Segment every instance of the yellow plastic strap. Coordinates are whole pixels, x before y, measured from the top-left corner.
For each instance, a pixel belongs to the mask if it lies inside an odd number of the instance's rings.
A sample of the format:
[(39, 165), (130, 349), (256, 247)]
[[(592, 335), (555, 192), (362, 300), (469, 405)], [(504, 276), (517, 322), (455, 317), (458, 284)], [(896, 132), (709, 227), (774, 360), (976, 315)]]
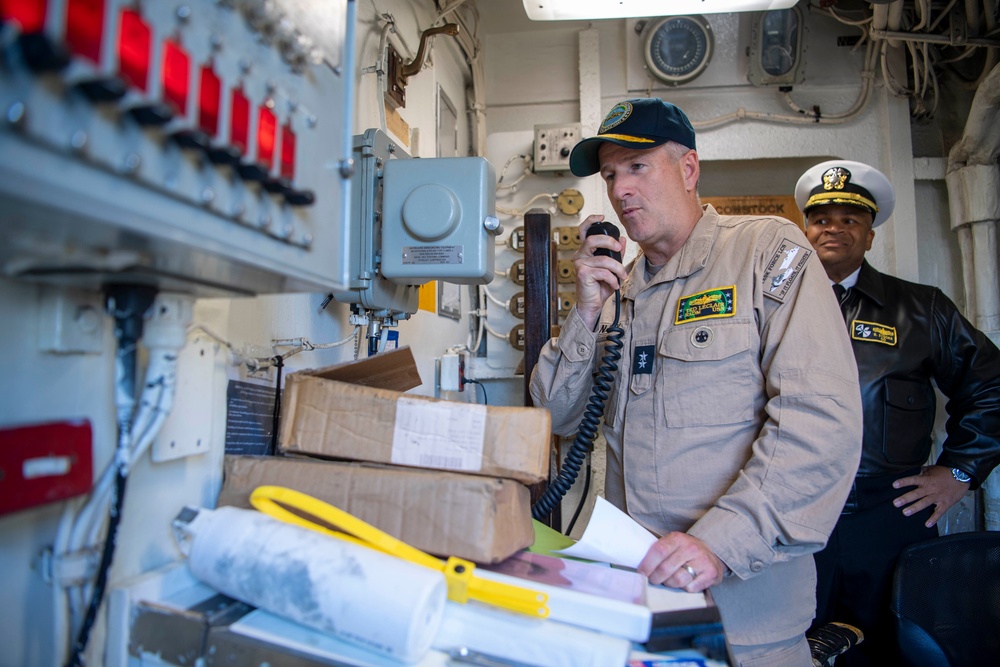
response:
[[(451, 556), (446, 563), (403, 542), (338, 508), (306, 494), (288, 488), (275, 486), (260, 486), (251, 493), (250, 502), (259, 511), (282, 521), (376, 550), (440, 572), (445, 576), (449, 599), (462, 603), (472, 599), (528, 615), (544, 618), (549, 615), (546, 594), (525, 588), (479, 578), (475, 576), (475, 563)], [(323, 524), (311, 520), (302, 514), (319, 519)]]

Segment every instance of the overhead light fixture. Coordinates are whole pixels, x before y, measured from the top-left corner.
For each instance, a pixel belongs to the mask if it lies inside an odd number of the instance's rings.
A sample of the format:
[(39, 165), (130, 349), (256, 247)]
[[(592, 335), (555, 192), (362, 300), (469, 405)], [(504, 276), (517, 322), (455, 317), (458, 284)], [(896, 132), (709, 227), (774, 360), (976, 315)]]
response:
[(633, 17), (650, 17), (676, 15), (778, 10), (787, 9), (795, 5), (799, 0), (521, 0), (529, 19), (539, 21), (606, 19)]

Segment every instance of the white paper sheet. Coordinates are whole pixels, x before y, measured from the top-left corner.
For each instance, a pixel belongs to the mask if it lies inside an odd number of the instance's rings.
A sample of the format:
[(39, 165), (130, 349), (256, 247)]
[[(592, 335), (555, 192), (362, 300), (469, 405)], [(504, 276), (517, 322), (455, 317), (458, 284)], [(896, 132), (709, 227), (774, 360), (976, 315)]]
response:
[(576, 544), (554, 553), (604, 562), (636, 569), (652, 545), (658, 538), (602, 497), (598, 496), (593, 512), (583, 535)]

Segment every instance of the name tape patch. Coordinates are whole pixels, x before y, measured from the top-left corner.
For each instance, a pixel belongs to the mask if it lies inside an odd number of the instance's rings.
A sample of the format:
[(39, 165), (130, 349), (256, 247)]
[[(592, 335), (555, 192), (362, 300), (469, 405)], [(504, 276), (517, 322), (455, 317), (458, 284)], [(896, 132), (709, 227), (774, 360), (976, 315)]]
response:
[(734, 286), (720, 287), (683, 297), (678, 302), (675, 324), (714, 318), (734, 316), (736, 304), (736, 287)]
[(792, 242), (784, 238), (767, 265), (763, 277), (763, 294), (783, 302), (788, 293), (812, 252), (811, 250)]
[(853, 320), (851, 328), (852, 335), (852, 339), (869, 342), (874, 342), (892, 346), (897, 345), (897, 333), (895, 327), (877, 323), (858, 320)]

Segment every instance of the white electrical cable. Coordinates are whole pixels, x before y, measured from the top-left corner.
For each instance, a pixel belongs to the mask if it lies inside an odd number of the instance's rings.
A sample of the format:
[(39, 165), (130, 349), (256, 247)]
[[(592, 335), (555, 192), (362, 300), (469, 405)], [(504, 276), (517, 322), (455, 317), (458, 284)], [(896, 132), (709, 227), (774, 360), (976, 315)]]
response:
[(483, 290), (489, 300), (495, 303), (505, 309), (509, 309), (510, 305), (510, 301), (508, 300), (505, 301), (498, 298), (492, 294), (486, 286), (483, 286)]
[(377, 83), (377, 96), (376, 105), (379, 110), (380, 125), (379, 127), (382, 132), (386, 132), (387, 128), (386, 121), (384, 96), (386, 89), (385, 82), (387, 57), (388, 37), (388, 33), (395, 30), (395, 25), (390, 15), (383, 15), (383, 18), (386, 22), (382, 29), (378, 49), (378, 61), (376, 65)]
[[(511, 194), (516, 191), (516, 186), (529, 175), (533, 163), (532, 156), (525, 154), (519, 154), (509, 157), (500, 172), (496, 188), (497, 193), (507, 189), (511, 190)], [(503, 181), (510, 164), (517, 159), (521, 159), (525, 163), (521, 174), (512, 182), (503, 185)]]
[[(523, 215), (531, 208), (533, 203), (538, 200), (544, 198), (548, 198), (551, 202), (555, 202), (558, 198), (558, 193), (541, 193), (531, 198), (521, 209), (508, 209), (497, 206), (496, 211), (505, 215), (518, 217)], [(550, 208), (550, 212), (554, 213), (554, 209)]]
[(487, 321), (483, 317), (483, 323), (485, 328), (487, 332), (496, 337), (502, 339), (509, 340), (510, 332), (505, 333), (501, 333), (492, 328)]
[(477, 320), (477, 332), (474, 345), (471, 350), (478, 351), (485, 331), (485, 317), (479, 316)]
[[(303, 337), (272, 340), (272, 346), (278, 347), (287, 346), (294, 346), (294, 349), (280, 355), (283, 360), (301, 352), (339, 347), (357, 341), (361, 327), (356, 325), (351, 334), (340, 340), (329, 343), (312, 343)], [(275, 365), (274, 357), (248, 357), (239, 353), (232, 344), (203, 325), (193, 325), (188, 331), (200, 331), (227, 348), (233, 358), (231, 365), (237, 366), (246, 365), (249, 370), (258, 371)]]
[[(136, 416), (122, 446), (128, 448), (128, 453), (115, 455), (123, 457), (126, 470), (142, 457), (154, 440), (166, 419), (172, 406), (176, 385), (177, 352), (172, 349), (159, 348), (152, 350)], [(66, 550), (58, 553), (74, 554), (95, 548), (100, 541), (108, 519), (108, 511), (118, 466), (117, 458), (106, 467), (86, 504), (77, 515)], [(67, 589), (69, 597), (71, 624), (75, 631), (80, 620), (78, 616), (92, 593), (93, 582), (87, 582), (82, 586)]]
[[(70, 645), (83, 623), (83, 616), (94, 593), (95, 579), (79, 583), (69, 583), (61, 580), (65, 573), (61, 563), (68, 559), (86, 557), (87, 552), (92, 552), (92, 558), (99, 559), (101, 536), (108, 522), (114, 483), (120, 469), (126, 472), (146, 451), (154, 440), (171, 409), (176, 386), (176, 373), (179, 353), (186, 341), (183, 303), (178, 308), (179, 318), (151, 320), (147, 325), (144, 340), (148, 341), (150, 354), (140, 397), (137, 401), (116, 385), (116, 402), (120, 434), (114, 457), (101, 474), (85, 502), (75, 507), (71, 504), (66, 505), (60, 520), (52, 556), (54, 603), (53, 628), (57, 639), (55, 649), (59, 665), (65, 661)], [(124, 370), (118, 368), (117, 377), (123, 377)]]

